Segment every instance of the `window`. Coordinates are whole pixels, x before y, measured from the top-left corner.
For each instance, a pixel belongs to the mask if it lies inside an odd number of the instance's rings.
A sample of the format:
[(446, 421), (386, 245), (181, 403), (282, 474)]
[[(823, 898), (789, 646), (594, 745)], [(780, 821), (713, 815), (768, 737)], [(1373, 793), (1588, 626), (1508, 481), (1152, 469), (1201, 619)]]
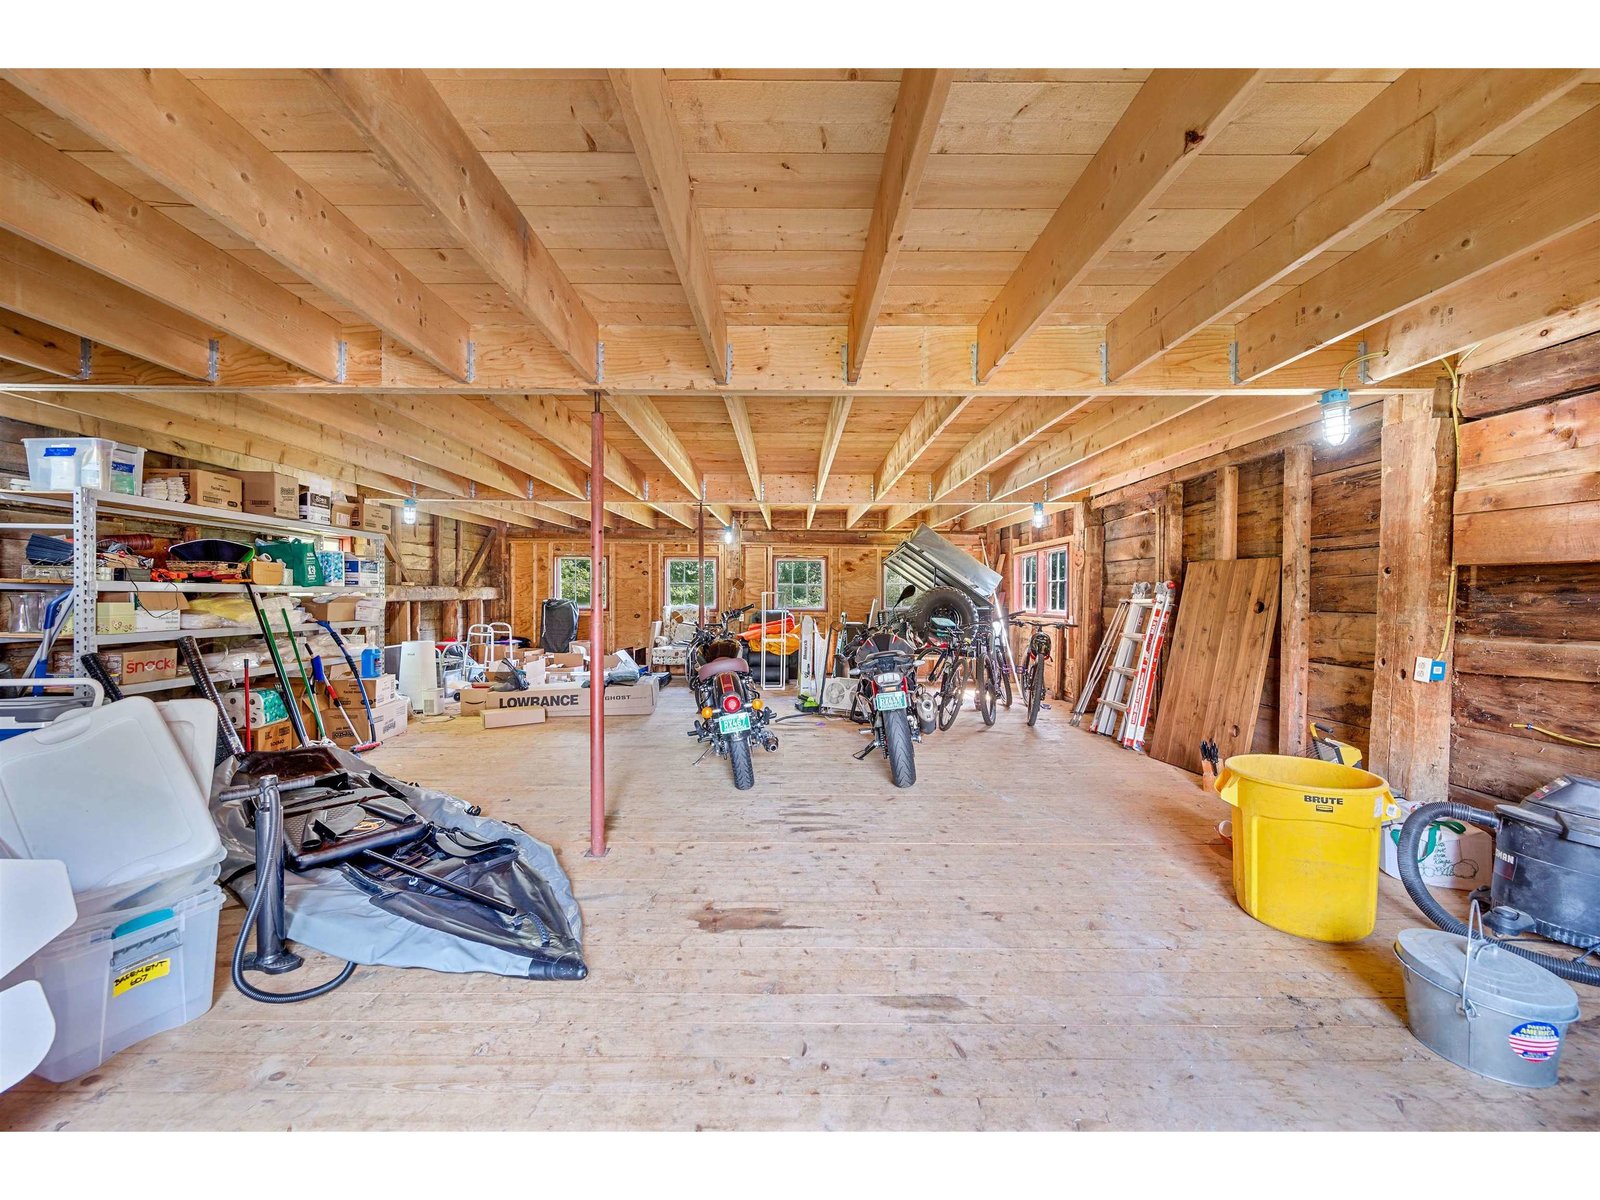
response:
[[(556, 598), (572, 600), (581, 610), (591, 607), (591, 559), (587, 556), (559, 556), (555, 559), (554, 582), (554, 593)], [(608, 607), (608, 572), (602, 565), (602, 607)]]
[(1046, 611), (1055, 614), (1065, 614), (1068, 610), (1068, 549), (1049, 550), (1045, 555), (1047, 562), (1047, 584)]
[(901, 574), (892, 565), (885, 563), (884, 568), (882, 602), (884, 607), (893, 607), (897, 602), (900, 595), (912, 582)]
[(1021, 612), (1036, 612), (1038, 608), (1039, 593), (1038, 584), (1038, 554), (1030, 554), (1018, 559), (1018, 579), (1016, 609)]
[[(699, 571), (696, 558), (670, 557), (666, 559), (666, 582), (667, 604), (672, 605), (696, 605), (700, 602)], [(704, 604), (709, 609), (717, 608), (717, 564), (714, 558), (708, 557), (702, 560), (705, 576), (705, 589)]]
[(807, 610), (823, 610), (826, 606), (825, 560), (820, 558), (777, 559), (775, 566), (775, 590), (777, 607)]

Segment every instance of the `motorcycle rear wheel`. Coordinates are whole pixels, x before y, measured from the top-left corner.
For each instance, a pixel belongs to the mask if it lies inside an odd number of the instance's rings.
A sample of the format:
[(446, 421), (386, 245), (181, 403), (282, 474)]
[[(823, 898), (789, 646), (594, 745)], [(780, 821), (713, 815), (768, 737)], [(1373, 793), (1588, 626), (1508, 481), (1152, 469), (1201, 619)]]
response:
[(916, 776), (914, 749), (909, 722), (901, 713), (891, 711), (884, 715), (884, 739), (893, 785), (897, 788), (909, 788), (915, 784)]
[(728, 748), (735, 788), (739, 790), (748, 790), (754, 786), (755, 778), (748, 733), (741, 733), (730, 736)]

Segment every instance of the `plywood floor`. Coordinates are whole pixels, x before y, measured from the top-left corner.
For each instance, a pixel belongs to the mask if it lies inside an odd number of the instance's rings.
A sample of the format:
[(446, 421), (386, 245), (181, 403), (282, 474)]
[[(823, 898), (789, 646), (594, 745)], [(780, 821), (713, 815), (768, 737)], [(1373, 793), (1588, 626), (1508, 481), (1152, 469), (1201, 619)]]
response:
[[(1434, 1058), (1407, 1034), (1392, 935), (1417, 920), (1399, 887), (1386, 879), (1377, 934), (1340, 949), (1297, 940), (1252, 922), (1232, 902), (1227, 845), (1214, 832), (1223, 808), (1182, 773), (1067, 727), (1064, 704), (1028, 731), (1014, 710), (988, 731), (970, 713), (919, 748), (919, 786), (896, 794), (881, 759), (851, 762), (858, 734), (847, 726), (788, 721), (781, 751), (758, 758), (758, 790), (740, 796), (715, 759), (694, 767), (683, 687), (672, 685), (654, 717), (618, 722), (610, 740), (613, 853), (586, 861), (586, 723), (486, 732), (469, 720), (420, 724), (373, 757), (398, 774), (446, 787), (556, 843), (583, 903), (591, 978), (577, 985), (364, 968), (337, 994), (282, 1010), (241, 999), (219, 971), (216, 1007), (196, 1024), (142, 1042), (75, 1083), (57, 1087), (31, 1079), (0, 1099), (0, 1129), (926, 1128), (997, 1129), (1568, 1128), (1600, 1126), (1600, 1027), (1591, 992), (1565, 1051), (1561, 1086), (1535, 1094), (1487, 1082)], [(230, 905), (223, 926), (229, 944), (240, 910)]]

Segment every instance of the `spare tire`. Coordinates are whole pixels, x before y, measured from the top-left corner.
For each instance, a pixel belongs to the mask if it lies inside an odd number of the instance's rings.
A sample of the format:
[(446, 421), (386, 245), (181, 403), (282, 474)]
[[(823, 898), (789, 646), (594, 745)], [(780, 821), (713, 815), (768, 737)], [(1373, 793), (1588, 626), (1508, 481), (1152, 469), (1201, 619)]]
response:
[(910, 606), (910, 619), (913, 630), (922, 638), (932, 638), (934, 631), (931, 619), (938, 617), (953, 621), (959, 626), (970, 628), (978, 624), (976, 606), (966, 593), (955, 587), (943, 586), (920, 592), (912, 599)]

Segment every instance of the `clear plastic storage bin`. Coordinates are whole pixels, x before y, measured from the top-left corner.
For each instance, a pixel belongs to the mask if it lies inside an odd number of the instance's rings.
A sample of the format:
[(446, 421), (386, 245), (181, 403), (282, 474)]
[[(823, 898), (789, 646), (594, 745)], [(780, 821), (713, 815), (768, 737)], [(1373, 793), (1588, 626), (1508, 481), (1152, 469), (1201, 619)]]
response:
[(34, 978), (43, 987), (56, 1023), (56, 1039), (35, 1072), (51, 1082), (65, 1082), (83, 1075), (128, 1046), (202, 1016), (212, 1006), (219, 914), (225, 894), (211, 884), (175, 902), (134, 912), (120, 911), (78, 921), (9, 976), (6, 985)]
[(25, 438), (30, 486), (36, 489), (51, 490), (67, 490), (84, 487), (132, 495), (141, 494), (145, 449), (125, 445), (108, 439), (88, 438)]

